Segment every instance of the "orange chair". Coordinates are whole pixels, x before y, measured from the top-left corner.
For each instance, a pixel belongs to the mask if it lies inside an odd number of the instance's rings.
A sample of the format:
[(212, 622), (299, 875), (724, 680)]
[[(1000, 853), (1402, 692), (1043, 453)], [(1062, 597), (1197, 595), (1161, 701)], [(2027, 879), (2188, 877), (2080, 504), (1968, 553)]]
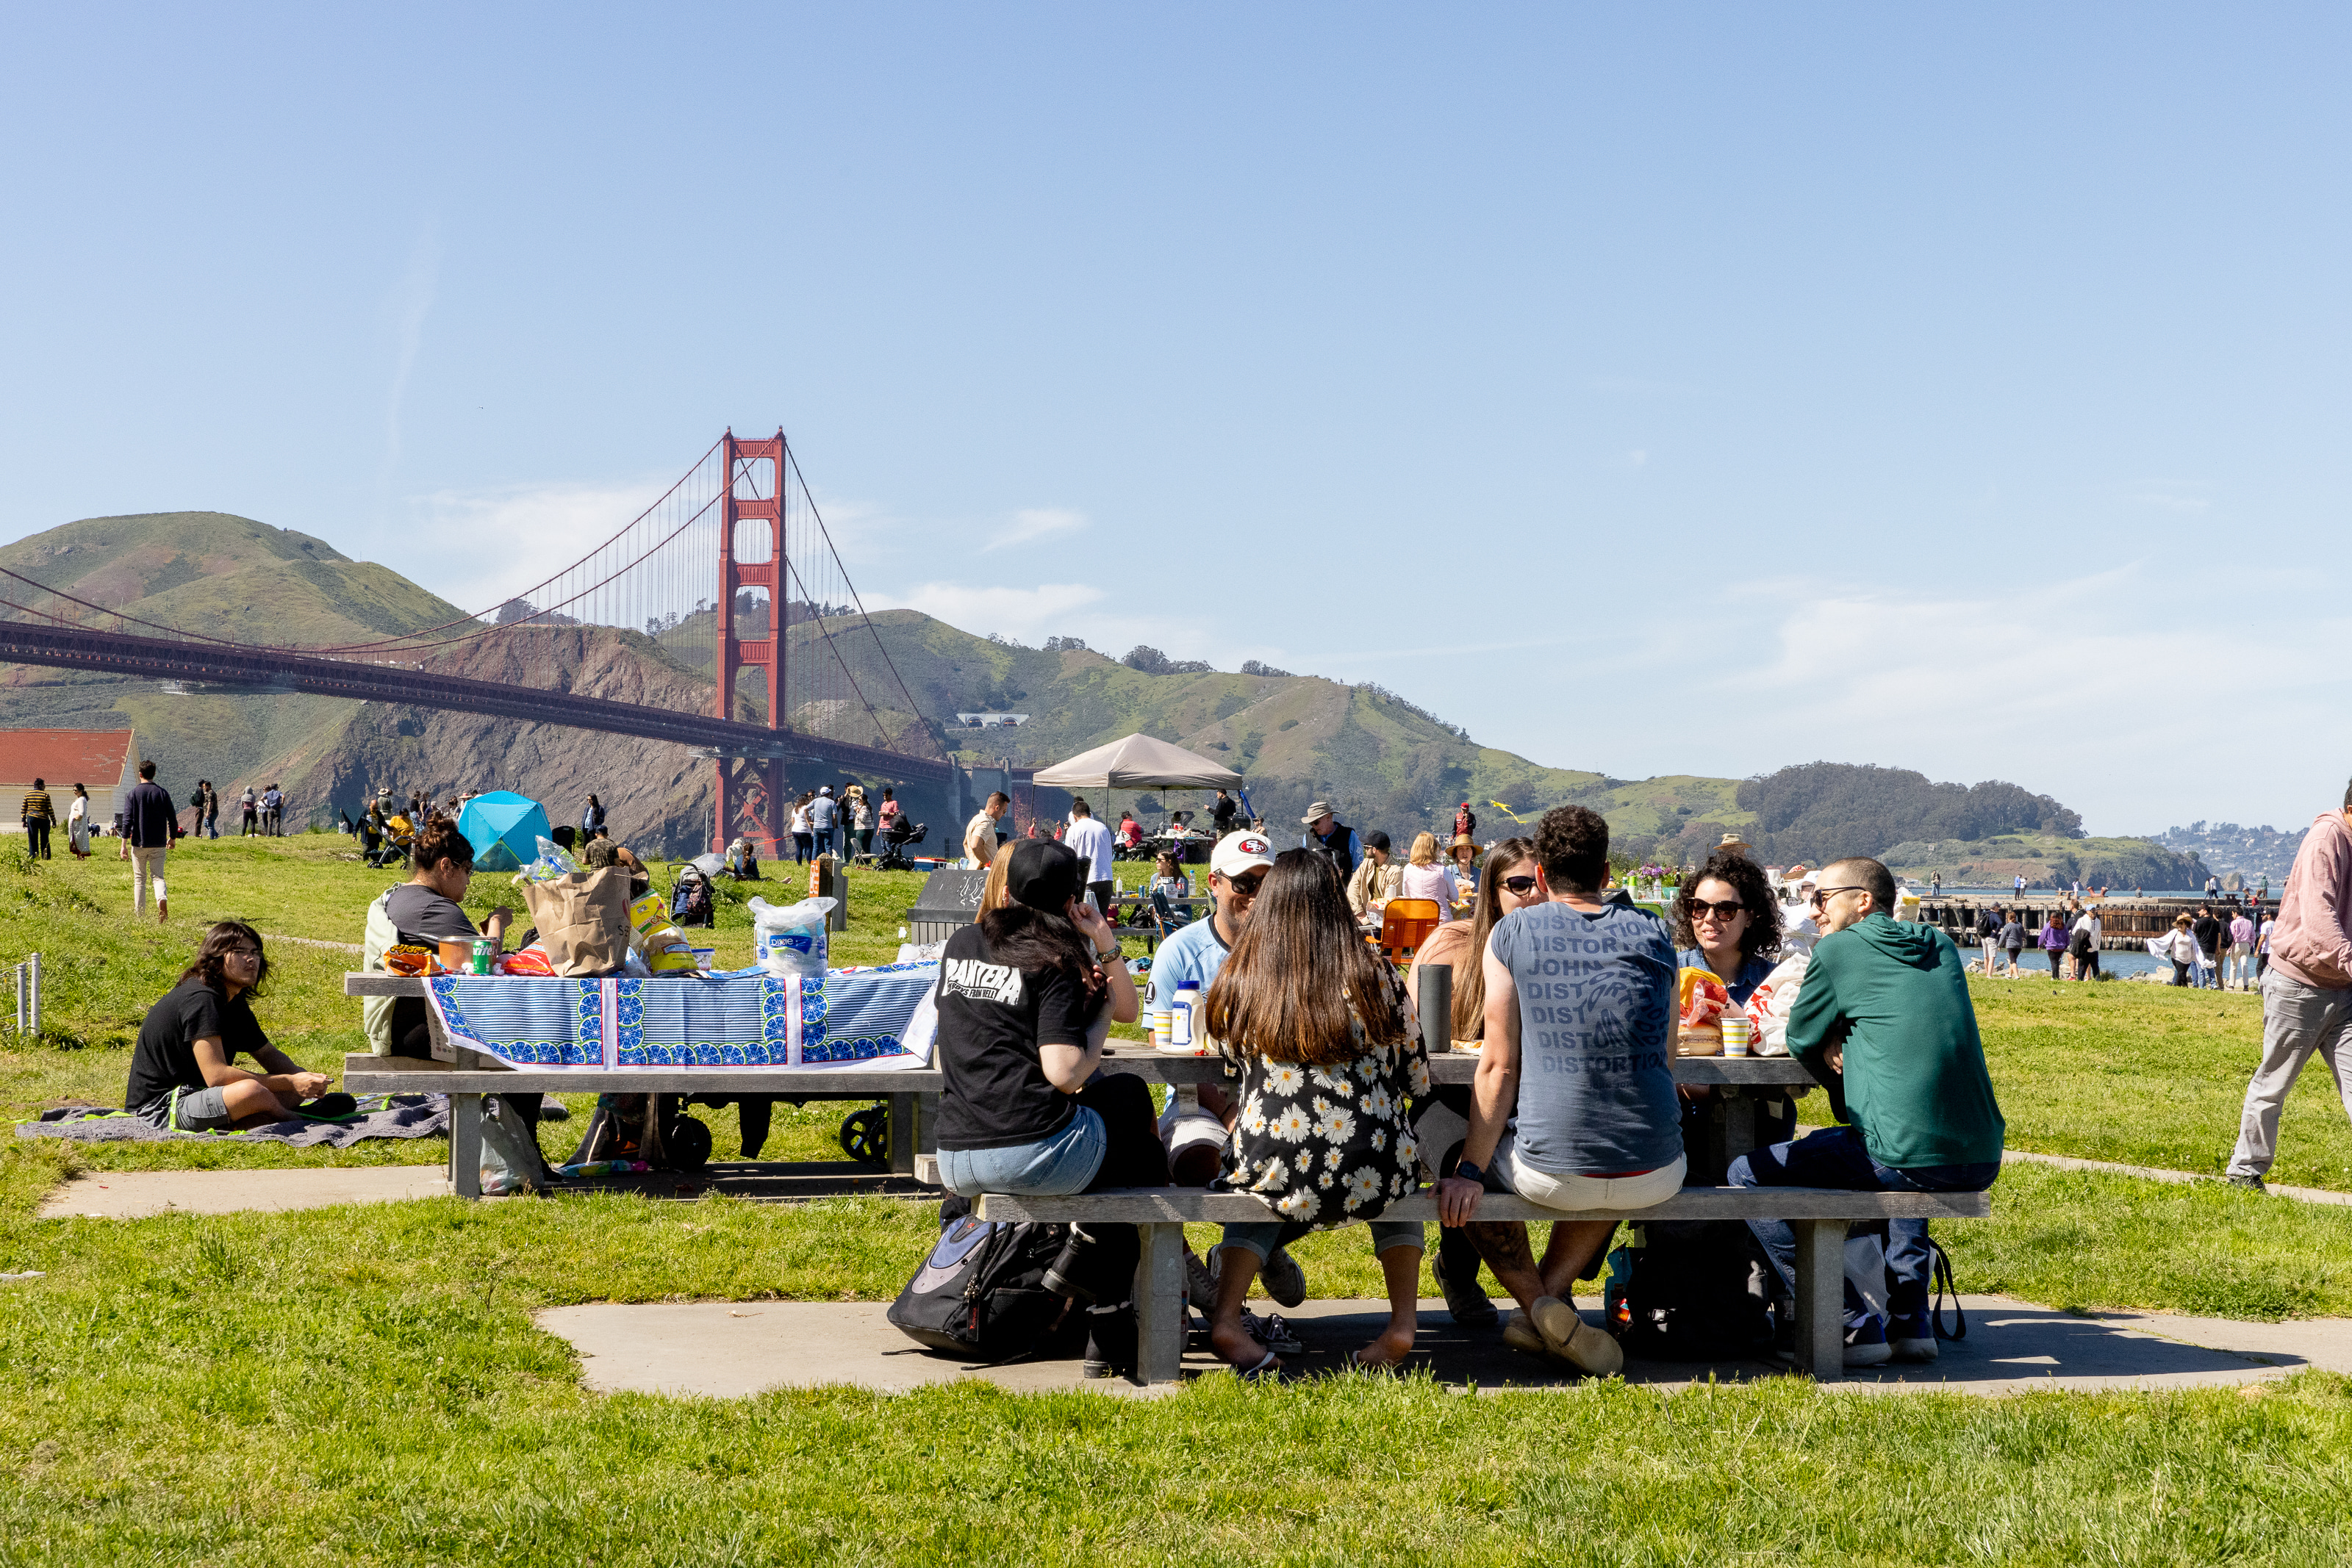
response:
[(1400, 954), (1416, 950), (1442, 921), (1438, 902), (1428, 899), (1394, 898), (1385, 905), (1378, 945), (1392, 961), (1398, 961)]

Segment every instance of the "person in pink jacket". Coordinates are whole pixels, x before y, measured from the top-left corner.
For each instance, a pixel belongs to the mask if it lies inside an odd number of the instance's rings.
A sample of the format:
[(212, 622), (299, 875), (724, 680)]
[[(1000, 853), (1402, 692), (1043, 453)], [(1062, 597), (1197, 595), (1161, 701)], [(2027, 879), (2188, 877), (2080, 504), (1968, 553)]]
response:
[(2239, 1137), (2226, 1173), (2230, 1183), (2260, 1191), (2274, 1159), (2280, 1108), (2309, 1058), (2316, 1051), (2328, 1064), (2347, 1113), (2352, 1116), (2352, 786), (2347, 786), (2343, 810), (2321, 813), (2306, 834), (2283, 893), (2262, 985), (2264, 1019), (2263, 1057), (2246, 1092)]

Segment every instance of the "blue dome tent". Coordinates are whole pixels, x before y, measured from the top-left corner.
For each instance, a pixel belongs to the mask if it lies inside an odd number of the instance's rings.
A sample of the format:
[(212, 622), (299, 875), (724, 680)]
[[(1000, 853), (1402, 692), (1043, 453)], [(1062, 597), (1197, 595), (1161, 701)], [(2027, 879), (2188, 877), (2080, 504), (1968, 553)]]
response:
[(536, 801), (515, 792), (500, 790), (477, 796), (464, 806), (458, 821), (459, 831), (474, 848), (476, 869), (491, 872), (520, 870), (537, 856), (537, 839), (550, 835), (551, 825), (544, 809)]

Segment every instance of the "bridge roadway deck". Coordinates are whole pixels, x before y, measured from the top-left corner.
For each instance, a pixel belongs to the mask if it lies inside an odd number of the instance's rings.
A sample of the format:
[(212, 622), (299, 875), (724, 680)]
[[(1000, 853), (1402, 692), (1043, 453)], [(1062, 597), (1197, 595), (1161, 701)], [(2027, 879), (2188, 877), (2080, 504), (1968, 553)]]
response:
[(952, 771), (948, 762), (787, 730), (640, 705), (436, 674), (409, 664), (378, 664), (257, 647), (185, 642), (16, 621), (0, 621), (0, 662), (100, 671), (153, 678), (224, 682), (368, 701), (471, 712), (530, 722), (549, 723), (751, 756), (775, 755), (835, 764), (863, 774), (898, 780), (945, 783)]

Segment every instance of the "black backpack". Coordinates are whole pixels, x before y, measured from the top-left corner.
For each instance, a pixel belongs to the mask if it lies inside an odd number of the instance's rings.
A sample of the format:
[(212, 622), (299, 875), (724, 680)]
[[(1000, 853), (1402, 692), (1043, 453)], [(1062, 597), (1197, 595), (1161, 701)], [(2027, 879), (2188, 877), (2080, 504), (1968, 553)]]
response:
[(1643, 1245), (1626, 1249), (1631, 1274), (1612, 1325), (1628, 1355), (1660, 1361), (1707, 1361), (1769, 1354), (1773, 1335), (1760, 1266), (1749, 1230), (1743, 1221), (1654, 1221), (1641, 1228)]
[[(914, 1340), (932, 1349), (991, 1362), (1009, 1360), (1044, 1347), (1065, 1324), (1066, 1299), (1045, 1289), (1044, 1276), (1067, 1240), (1067, 1226), (1035, 1222), (989, 1222), (963, 1213), (945, 1220), (937, 1244), (887, 1312), (887, 1320)], [(1066, 1325), (1084, 1333), (1083, 1314), (1071, 1312)]]

